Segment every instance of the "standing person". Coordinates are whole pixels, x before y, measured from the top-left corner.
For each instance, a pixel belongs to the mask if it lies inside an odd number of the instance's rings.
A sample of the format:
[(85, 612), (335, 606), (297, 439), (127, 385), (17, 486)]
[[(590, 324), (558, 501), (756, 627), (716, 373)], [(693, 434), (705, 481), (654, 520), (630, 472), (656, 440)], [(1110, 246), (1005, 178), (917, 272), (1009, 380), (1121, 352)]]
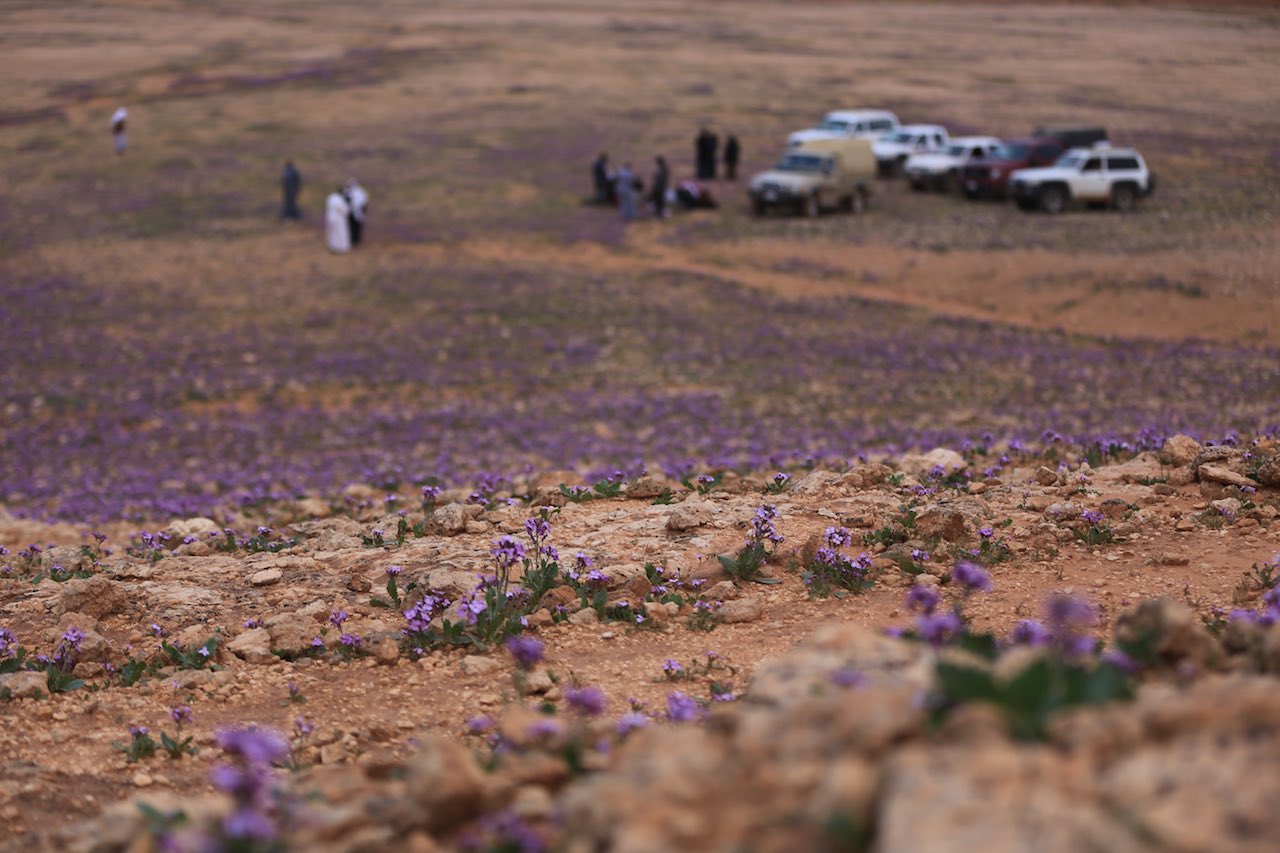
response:
[(714, 180), (717, 178), (717, 168), (719, 148), (719, 138), (714, 132), (708, 131), (707, 152), (707, 179)]
[(608, 156), (606, 152), (602, 152), (593, 164), (592, 171), (594, 190), (593, 202), (597, 204), (613, 204), (612, 180), (608, 167)]
[(362, 242), (363, 226), (365, 221), (368, 205), (368, 194), (353, 177), (347, 182), (345, 195), (349, 205), (349, 222), (352, 247), (358, 246)]
[(121, 155), (125, 153), (127, 142), (126, 134), (127, 108), (121, 107), (114, 112), (111, 122), (111, 128), (114, 139), (114, 144), (117, 155)]
[(710, 134), (706, 127), (701, 128), (695, 141), (696, 161), (696, 173), (698, 180), (706, 180), (709, 176), (708, 151), (708, 142)]
[(654, 206), (655, 216), (660, 219), (665, 217), (666, 213), (665, 207), (667, 190), (669, 185), (669, 170), (664, 157), (658, 155), (655, 159), (657, 167), (653, 177), (650, 197)]
[(634, 220), (637, 215), (635, 179), (630, 164), (626, 163), (618, 171), (616, 175), (614, 185), (620, 213), (624, 220)]
[(332, 193), (328, 197), (326, 201), (326, 237), (328, 245), (330, 251), (336, 253), (346, 253), (350, 251), (351, 245), (351, 238), (349, 221), (350, 207), (344, 195), (344, 188), (340, 186)]
[(737, 167), (740, 159), (740, 144), (736, 136), (732, 134), (727, 138), (723, 154), (726, 179), (731, 181), (736, 180)]
[(283, 196), (283, 208), (281, 214), (281, 219), (301, 220), (301, 214), (297, 204), (302, 182), (302, 177), (291, 160), (286, 160), (281, 181)]

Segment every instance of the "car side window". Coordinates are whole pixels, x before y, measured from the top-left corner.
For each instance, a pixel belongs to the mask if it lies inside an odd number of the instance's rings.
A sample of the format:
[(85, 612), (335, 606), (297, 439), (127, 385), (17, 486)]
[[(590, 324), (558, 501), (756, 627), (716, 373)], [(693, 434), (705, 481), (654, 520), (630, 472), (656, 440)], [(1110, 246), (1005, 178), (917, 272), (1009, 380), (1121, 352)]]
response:
[(970, 153), (971, 158), (980, 158), (984, 156), (986, 152), (982, 147), (974, 147)]
[(1136, 158), (1132, 157), (1112, 157), (1108, 159), (1108, 169), (1112, 171), (1137, 170), (1139, 166)]
[(1100, 172), (1102, 168), (1101, 159), (1095, 157), (1089, 159), (1085, 164), (1082, 170), (1084, 172)]

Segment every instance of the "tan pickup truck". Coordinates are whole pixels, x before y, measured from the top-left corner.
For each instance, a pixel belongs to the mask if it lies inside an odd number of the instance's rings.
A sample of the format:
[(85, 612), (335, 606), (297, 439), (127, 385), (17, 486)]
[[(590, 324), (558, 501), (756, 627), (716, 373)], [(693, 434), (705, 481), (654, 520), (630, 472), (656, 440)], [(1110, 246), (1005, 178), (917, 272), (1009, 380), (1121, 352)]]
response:
[(871, 186), (876, 174), (876, 162), (869, 139), (839, 138), (808, 141), (796, 148), (789, 149), (773, 169), (753, 176), (748, 190), (754, 212), (760, 216), (772, 210), (798, 211), (815, 218), (825, 209), (839, 209), (850, 212), (864, 211), (871, 195)]

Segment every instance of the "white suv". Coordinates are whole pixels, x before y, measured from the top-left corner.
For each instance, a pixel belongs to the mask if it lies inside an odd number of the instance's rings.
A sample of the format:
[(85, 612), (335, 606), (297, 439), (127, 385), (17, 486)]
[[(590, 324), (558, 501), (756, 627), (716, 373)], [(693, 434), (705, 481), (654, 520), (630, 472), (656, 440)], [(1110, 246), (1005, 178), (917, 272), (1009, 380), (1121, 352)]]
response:
[(1015, 170), (1010, 177), (1013, 197), (1023, 210), (1039, 209), (1051, 213), (1061, 213), (1073, 201), (1104, 205), (1119, 211), (1130, 211), (1138, 199), (1149, 195), (1154, 191), (1155, 178), (1138, 152), (1130, 148), (1111, 148), (1104, 143), (1090, 148), (1074, 148), (1067, 151), (1051, 167)]
[(948, 141), (948, 134), (944, 127), (932, 125), (903, 125), (896, 131), (872, 143), (880, 174), (891, 175), (898, 172), (912, 154), (941, 151)]
[(1001, 140), (993, 137), (978, 136), (952, 137), (943, 151), (913, 154), (908, 157), (902, 169), (913, 189), (924, 190), (932, 188), (947, 192), (958, 188), (961, 171), (970, 162), (988, 157), (993, 150), (1001, 144)]
[(886, 110), (863, 109), (834, 111), (827, 113), (817, 127), (792, 133), (788, 138), (788, 147), (792, 148), (820, 139), (843, 138), (857, 138), (876, 139), (899, 128), (899, 120), (895, 114)]

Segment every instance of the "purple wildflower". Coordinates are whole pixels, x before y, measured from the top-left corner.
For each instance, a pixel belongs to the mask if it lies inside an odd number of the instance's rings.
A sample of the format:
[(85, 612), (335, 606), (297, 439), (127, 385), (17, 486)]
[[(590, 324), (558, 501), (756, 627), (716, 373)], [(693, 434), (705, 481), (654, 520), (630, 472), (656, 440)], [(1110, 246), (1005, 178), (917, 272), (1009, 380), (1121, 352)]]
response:
[(505, 647), (521, 669), (530, 670), (543, 659), (544, 647), (542, 643), (535, 638), (520, 635), (510, 637), (505, 643)]
[(175, 723), (181, 726), (193, 722), (193, 714), (192, 709), (188, 706), (180, 706), (172, 709), (170, 714)]
[(990, 592), (992, 588), (992, 583), (987, 572), (975, 564), (965, 561), (961, 561), (952, 569), (952, 578), (967, 592), (977, 591)]
[(705, 710), (696, 700), (680, 691), (672, 691), (667, 698), (667, 715), (669, 720), (673, 722), (691, 722), (699, 720), (706, 714)]
[(571, 687), (565, 690), (564, 695), (566, 703), (572, 711), (585, 716), (598, 716), (605, 711), (607, 702), (604, 692), (595, 687), (575, 688)]
[(906, 596), (905, 605), (908, 610), (925, 615), (932, 614), (940, 601), (940, 595), (934, 587), (918, 584), (911, 587)]
[(1014, 644), (1035, 647), (1043, 646), (1049, 643), (1051, 638), (1048, 630), (1037, 620), (1026, 619), (1017, 623), (1012, 634), (1011, 639)]

